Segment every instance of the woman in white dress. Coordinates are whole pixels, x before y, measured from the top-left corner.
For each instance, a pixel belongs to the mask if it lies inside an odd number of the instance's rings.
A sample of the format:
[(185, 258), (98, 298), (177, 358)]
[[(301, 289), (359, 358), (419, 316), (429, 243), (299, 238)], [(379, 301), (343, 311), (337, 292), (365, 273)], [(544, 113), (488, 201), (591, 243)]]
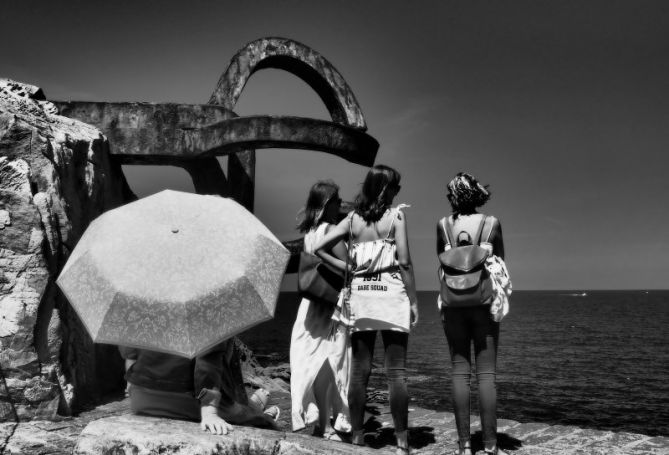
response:
[(316, 247), (316, 253), (328, 264), (345, 270), (346, 263), (328, 253), (328, 249), (347, 237), (350, 243), (350, 268), (353, 275), (349, 305), (351, 329), (352, 362), (350, 384), (348, 397), (352, 430), (352, 443), (364, 446), (363, 425), (367, 386), (371, 369), (374, 346), (377, 332), (381, 332), (385, 353), (385, 367), (389, 385), (391, 414), (394, 422), (398, 454), (410, 453), (407, 437), (408, 421), (408, 397), (406, 379), (406, 352), (410, 327), (418, 321), (418, 311), (415, 284), (407, 237), (407, 220), (400, 207), (392, 208), (392, 203), (400, 188), (400, 174), (388, 166), (376, 165), (368, 173), (361, 191), (355, 202), (355, 210), (328, 233)]
[[(347, 395), (350, 363), (350, 347), (346, 332), (338, 331), (334, 337), (330, 335), (334, 305), (323, 302), (312, 301), (303, 297), (292, 332), (290, 352), (292, 415), (293, 432), (299, 430), (314, 423), (314, 435), (337, 439), (336, 434), (332, 428), (330, 418), (335, 417), (335, 431), (349, 432)], [(338, 193), (339, 187), (332, 181), (320, 181), (312, 186), (308, 198), (303, 220), (298, 226), (299, 231), (304, 232), (304, 250), (313, 254), (313, 246), (338, 222), (341, 200)], [(342, 241), (330, 248), (331, 253), (343, 259), (346, 254), (346, 248)]]

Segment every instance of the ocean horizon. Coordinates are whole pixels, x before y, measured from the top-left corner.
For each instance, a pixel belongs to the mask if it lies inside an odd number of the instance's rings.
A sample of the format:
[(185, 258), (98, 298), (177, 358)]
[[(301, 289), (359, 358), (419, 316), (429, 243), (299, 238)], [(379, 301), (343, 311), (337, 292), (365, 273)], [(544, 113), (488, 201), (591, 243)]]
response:
[[(501, 323), (498, 359), (498, 417), (525, 422), (540, 422), (655, 435), (669, 436), (669, 386), (669, 352), (664, 334), (669, 323), (669, 290), (569, 290), (513, 291), (510, 314)], [(447, 345), (436, 305), (437, 291), (419, 291), (420, 321), (410, 336), (407, 358), (409, 390), (412, 404), (428, 409), (453, 412), (450, 400), (450, 364)], [(264, 362), (288, 362), (291, 330), (300, 301), (296, 292), (282, 292), (279, 298), (274, 319), (245, 332), (241, 337)], [(370, 388), (385, 389), (385, 381), (382, 368), (383, 356), (378, 339)], [(477, 413), (476, 380), (472, 375), (472, 412)]]

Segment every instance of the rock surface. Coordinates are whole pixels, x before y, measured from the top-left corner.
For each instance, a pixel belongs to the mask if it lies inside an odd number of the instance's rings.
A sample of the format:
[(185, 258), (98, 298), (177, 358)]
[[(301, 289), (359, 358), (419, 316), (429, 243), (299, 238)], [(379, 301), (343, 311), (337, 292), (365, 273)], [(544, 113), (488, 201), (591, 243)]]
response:
[[(326, 453), (381, 454), (391, 452), (394, 447), (392, 425), (389, 408), (376, 404), (369, 406), (365, 428), (367, 448), (360, 448), (344, 443), (309, 437), (310, 427), (299, 433), (289, 433), (290, 417), (290, 399), (286, 393), (273, 393), (270, 402), (281, 407), (280, 426), (285, 430), (280, 432), (239, 427), (229, 436), (216, 436), (201, 432), (197, 423), (133, 416), (129, 412), (127, 400), (116, 401), (82, 414), (75, 418), (68, 417), (56, 422), (38, 421), (0, 424), (0, 452), (7, 455), (30, 454), (46, 455), (85, 454), (139, 454), (146, 455), (162, 453), (177, 455), (251, 454)], [(498, 439), (501, 447), (512, 455), (531, 455), (576, 454), (650, 455), (669, 454), (669, 438), (648, 436), (623, 432), (601, 431), (568, 426), (526, 423), (500, 419), (498, 423)], [(434, 455), (448, 453), (455, 447), (457, 439), (453, 414), (416, 408), (410, 408), (410, 441), (414, 455)], [(478, 419), (472, 416), (473, 447), (482, 455), (482, 445)]]
[(149, 455), (168, 453), (184, 455), (217, 454), (255, 454), (259, 455), (302, 454), (381, 454), (388, 451), (380, 451), (369, 448), (358, 448), (347, 444), (337, 443), (301, 434), (244, 427), (235, 427), (233, 431), (227, 435), (214, 435), (202, 432), (198, 423), (129, 415), (101, 419), (91, 423), (83, 431), (73, 453), (77, 455), (96, 455), (122, 453), (137, 453)]
[(0, 78), (0, 374), (0, 421), (39, 418), (54, 418), (57, 412), (68, 413), (72, 408), (97, 398), (112, 389), (122, 386), (120, 360), (114, 348), (107, 346), (94, 346), (80, 322), (54, 284), (54, 280), (73, 247), (91, 220), (107, 209), (117, 206), (132, 197), (118, 164), (110, 160), (106, 138), (92, 126), (57, 115), (54, 105), (46, 101), (40, 88)]

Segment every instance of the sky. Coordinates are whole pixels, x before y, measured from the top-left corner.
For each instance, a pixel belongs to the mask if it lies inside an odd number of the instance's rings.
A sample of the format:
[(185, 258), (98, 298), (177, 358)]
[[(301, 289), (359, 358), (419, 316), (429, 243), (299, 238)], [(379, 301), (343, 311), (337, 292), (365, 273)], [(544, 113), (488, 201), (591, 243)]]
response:
[[(381, 143), (376, 162), (396, 167), (402, 175), (402, 190), (396, 201), (413, 205), (407, 211), (411, 251), (419, 290), (436, 290), (435, 222), (449, 212), (445, 187), (458, 171), (468, 171), (490, 186), (492, 198), (484, 210), (502, 221), (508, 265), (515, 289), (669, 289), (669, 213), (666, 202), (669, 191), (669, 2), (637, 0), (543, 1), (211, 1), (65, 1), (4, 0), (0, 20), (0, 76), (38, 85), (53, 100), (136, 101), (206, 103), (229, 59), (248, 42), (267, 35), (295, 39), (318, 51), (340, 71), (359, 100), (371, 135)], [(309, 187), (318, 179), (331, 178), (340, 184), (343, 199), (353, 200), (368, 169), (327, 154), (312, 151), (271, 149), (257, 151), (255, 214), (282, 240), (296, 239), (295, 215), (305, 202)], [(267, 114), (330, 118), (319, 97), (301, 79), (280, 70), (262, 70), (251, 77), (234, 110), (240, 115)], [(170, 167), (123, 166), (131, 187), (140, 197), (168, 188), (194, 191), (186, 172)], [(286, 279), (284, 289), (294, 289), (294, 278)]]

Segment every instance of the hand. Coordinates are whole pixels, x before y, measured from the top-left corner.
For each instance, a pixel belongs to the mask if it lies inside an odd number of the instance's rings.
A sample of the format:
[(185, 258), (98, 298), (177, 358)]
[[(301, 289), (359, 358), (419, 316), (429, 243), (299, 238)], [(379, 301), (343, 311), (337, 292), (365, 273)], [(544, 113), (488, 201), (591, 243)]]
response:
[(417, 302), (413, 302), (410, 306), (411, 316), (410, 315), (411, 323), (411, 327), (415, 327), (418, 322), (419, 318), (418, 304)]
[(213, 434), (224, 435), (229, 432), (233, 431), (233, 427), (220, 417), (218, 416), (216, 407), (212, 406), (202, 406), (201, 411), (201, 429), (205, 431), (209, 430)]

